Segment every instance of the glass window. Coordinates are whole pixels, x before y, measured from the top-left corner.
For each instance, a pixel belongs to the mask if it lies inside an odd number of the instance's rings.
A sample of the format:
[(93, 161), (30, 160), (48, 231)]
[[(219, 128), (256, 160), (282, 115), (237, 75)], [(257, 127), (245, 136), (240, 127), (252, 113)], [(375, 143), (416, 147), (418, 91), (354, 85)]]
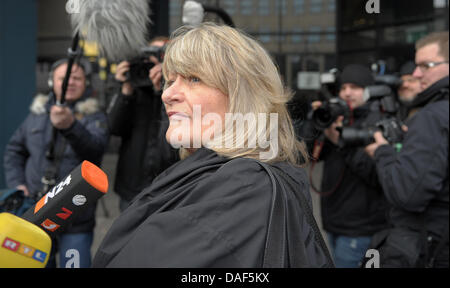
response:
[(236, 12), (236, 1), (234, 0), (222, 0), (223, 9), (231, 16), (235, 14)]
[(308, 43), (315, 43), (320, 42), (320, 37), (321, 27), (315, 26), (311, 26), (309, 30), (310, 34), (309, 34), (307, 39)]
[(241, 1), (240, 2), (240, 11), (242, 15), (250, 15), (252, 14), (252, 10), (253, 6), (252, 0), (243, 0)]
[(261, 29), (260, 27), (259, 33), (258, 40), (262, 42), (263, 43), (267, 43), (271, 41), (270, 29), (266, 27), (262, 27)]
[(322, 0), (311, 0), (310, 5), (310, 12), (316, 13), (320, 13), (322, 10)]
[(342, 51), (352, 51), (360, 49), (373, 49), (376, 44), (376, 30), (365, 30), (363, 31), (354, 32), (348, 33), (343, 33), (341, 37), (341, 42), (340, 46)]
[(287, 13), (287, 0), (280, 0), (281, 10), (282, 15), (286, 15)]
[(300, 43), (302, 41), (302, 37), (301, 32), (302, 34), (302, 29), (300, 28), (294, 28), (292, 31), (291, 42), (294, 43)]
[(336, 30), (334, 26), (332, 27), (327, 27), (326, 30), (326, 40), (329, 41), (336, 41)]
[(270, 4), (269, 0), (260, 0), (259, 2), (258, 0), (258, 5), (259, 15), (264, 16), (268, 15), (270, 14), (269, 10), (270, 6)]
[(304, 12), (304, 10), (305, 0), (294, 0), (294, 11), (295, 15), (303, 14)]
[(335, 12), (336, 8), (336, 0), (328, 0), (328, 3), (327, 8), (328, 12)]

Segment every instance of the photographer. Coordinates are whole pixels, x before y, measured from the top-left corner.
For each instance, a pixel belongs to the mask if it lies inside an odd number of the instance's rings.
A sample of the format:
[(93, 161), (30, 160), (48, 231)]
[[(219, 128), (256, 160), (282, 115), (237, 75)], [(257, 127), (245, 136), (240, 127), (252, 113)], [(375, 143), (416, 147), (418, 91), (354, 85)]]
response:
[[(416, 44), (415, 68), (413, 76), (419, 79), (423, 91), (417, 95), (409, 107), (420, 110), (406, 122), (408, 128), (403, 143), (402, 150), (397, 154), (378, 131), (375, 135), (376, 143), (366, 146), (366, 152), (375, 159), (379, 178), (387, 199), (393, 207), (390, 215), (390, 219), (394, 227), (391, 231), (389, 237), (393, 239), (393, 233), (403, 229), (403, 234), (408, 233), (412, 235), (410, 241), (403, 241), (406, 248), (410, 248), (411, 253), (402, 255), (396, 254), (396, 250), (380, 247), (381, 265), (388, 267), (404, 267), (407, 259), (407, 264), (414, 267), (448, 267), (449, 261), (448, 231), (449, 203), (448, 145), (449, 125), (449, 104), (448, 100), (449, 74), (449, 35), (447, 31), (439, 33), (433, 33), (419, 40)], [(404, 258), (404, 262), (399, 261)]]
[(417, 110), (415, 109), (410, 109), (410, 107), (416, 97), (422, 90), (419, 79), (413, 76), (413, 73), (416, 67), (415, 62), (409, 61), (402, 65), (399, 72), (402, 82), (400, 86), (397, 91), (398, 97), (400, 104), (400, 108), (398, 112), (398, 117), (402, 120), (406, 119)]
[[(328, 236), (331, 249), (334, 253), (335, 267), (358, 267), (364, 256), (373, 234), (386, 226), (385, 213), (386, 209), (382, 191), (377, 178), (374, 161), (364, 153), (364, 148), (346, 147), (342, 148), (339, 144), (340, 132), (335, 128), (342, 127), (345, 121), (353, 127), (358, 128), (369, 126), (381, 119), (382, 115), (375, 109), (371, 109), (371, 103), (366, 103), (363, 88), (374, 83), (373, 77), (369, 69), (359, 65), (354, 64), (346, 66), (340, 78), (340, 85), (339, 97), (347, 102), (350, 107), (349, 115), (341, 115), (321, 133), (319, 129), (313, 128), (315, 120), (307, 120), (300, 135), (306, 141), (316, 140), (313, 156), (324, 161), (324, 166), (321, 189), (321, 211), (324, 230), (328, 232)], [(317, 101), (312, 103), (313, 109), (317, 111), (323, 104)], [(324, 141), (320, 144), (318, 140), (323, 137)], [(320, 150), (320, 155), (316, 154)]]
[[(110, 130), (112, 135), (120, 136), (122, 140), (119, 155), (114, 190), (120, 197), (120, 211), (124, 210), (132, 199), (160, 173), (178, 160), (178, 153), (165, 141), (165, 132), (168, 126), (168, 120), (161, 98), (161, 64), (155, 56), (150, 56), (150, 61), (155, 65), (144, 76), (151, 79), (151, 85), (135, 87), (136, 79), (129, 79), (131, 63), (123, 60), (118, 66), (115, 78), (122, 83), (120, 92), (113, 99), (108, 110), (108, 119)], [(164, 37), (157, 37), (150, 42), (150, 46), (163, 48), (168, 39)]]

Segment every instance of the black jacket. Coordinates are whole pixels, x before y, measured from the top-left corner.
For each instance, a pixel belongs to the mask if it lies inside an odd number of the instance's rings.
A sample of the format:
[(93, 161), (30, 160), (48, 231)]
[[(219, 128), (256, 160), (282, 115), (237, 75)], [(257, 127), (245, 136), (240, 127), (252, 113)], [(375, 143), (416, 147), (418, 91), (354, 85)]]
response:
[(124, 199), (129, 201), (135, 197), (142, 189), (150, 184), (156, 176), (180, 159), (176, 150), (167, 143), (165, 136), (168, 126), (168, 118), (165, 112), (162, 103), (160, 94), (155, 94), (150, 86), (149, 88), (138, 88), (132, 96), (126, 96), (118, 94), (114, 97), (108, 110), (108, 121), (111, 134), (118, 136), (122, 139), (117, 166), (114, 190)]
[[(407, 123), (408, 131), (405, 136), (401, 153), (396, 153), (390, 146), (384, 145), (379, 147), (375, 152), (375, 156), (378, 174), (385, 194), (388, 200), (393, 206), (390, 218), (394, 226), (406, 226), (420, 231), (422, 224), (421, 216), (425, 218), (426, 231), (437, 241), (448, 228), (449, 210), (449, 170), (448, 163), (449, 141), (449, 109), (448, 94), (449, 78), (446, 77), (419, 94), (414, 108), (421, 108)], [(447, 241), (447, 260), (448, 264), (448, 239)]]
[[(324, 161), (321, 190), (323, 193), (321, 199), (321, 211), (324, 230), (340, 235), (345, 235), (351, 237), (370, 236), (387, 226), (387, 206), (376, 172), (375, 161), (366, 154), (363, 147), (353, 147), (339, 148), (324, 137), (324, 144), (319, 159)], [(353, 122), (352, 127), (358, 128), (367, 127), (373, 125), (382, 118), (382, 114), (377, 111), (377, 106), (372, 103), (368, 103), (353, 110)], [(309, 125), (308, 129), (303, 132), (310, 141), (321, 132), (311, 132), (311, 123), (306, 122), (304, 127)]]
[[(155, 179), (151, 186), (140, 193), (113, 224), (99, 248), (93, 262), (93, 267), (261, 267), (271, 204), (272, 188), (269, 176), (255, 160), (240, 158), (232, 160), (219, 156), (213, 151), (203, 148), (198, 150), (192, 155), (172, 166)], [(298, 202), (288, 201), (288, 210), (293, 217), (288, 219), (286, 233), (296, 236), (298, 240), (291, 243), (287, 250), (302, 249), (310, 266), (315, 267), (324, 265), (325, 259), (315, 244), (313, 231), (307, 223)], [(300, 168), (296, 168), (286, 163), (278, 163), (279, 167), (296, 180), (298, 187), (297, 191), (288, 193), (303, 193), (311, 206), (306, 173)]]

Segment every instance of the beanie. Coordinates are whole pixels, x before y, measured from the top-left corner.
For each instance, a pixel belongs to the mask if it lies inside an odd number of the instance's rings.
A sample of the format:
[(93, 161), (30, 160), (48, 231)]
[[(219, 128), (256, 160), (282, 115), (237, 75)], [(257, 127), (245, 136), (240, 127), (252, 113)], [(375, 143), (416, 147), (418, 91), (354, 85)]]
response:
[(364, 66), (357, 64), (350, 64), (345, 67), (340, 77), (340, 83), (341, 85), (345, 83), (350, 83), (354, 84), (363, 88), (374, 84), (374, 79), (370, 69)]
[(400, 76), (408, 75), (412, 75), (416, 67), (415, 63), (413, 61), (409, 61), (405, 63), (401, 66), (401, 67), (399, 72)]

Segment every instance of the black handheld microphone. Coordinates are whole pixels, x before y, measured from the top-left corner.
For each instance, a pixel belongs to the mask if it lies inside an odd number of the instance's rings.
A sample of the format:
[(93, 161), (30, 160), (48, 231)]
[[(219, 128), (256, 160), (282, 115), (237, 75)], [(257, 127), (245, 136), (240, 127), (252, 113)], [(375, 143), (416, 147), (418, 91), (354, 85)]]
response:
[(22, 216), (22, 218), (40, 227), (51, 236), (56, 234), (61, 231), (71, 223), (76, 216), (82, 214), (89, 204), (94, 203), (108, 191), (108, 180), (107, 176), (100, 168), (88, 161), (84, 161), (78, 166), (62, 181), (55, 186)]

